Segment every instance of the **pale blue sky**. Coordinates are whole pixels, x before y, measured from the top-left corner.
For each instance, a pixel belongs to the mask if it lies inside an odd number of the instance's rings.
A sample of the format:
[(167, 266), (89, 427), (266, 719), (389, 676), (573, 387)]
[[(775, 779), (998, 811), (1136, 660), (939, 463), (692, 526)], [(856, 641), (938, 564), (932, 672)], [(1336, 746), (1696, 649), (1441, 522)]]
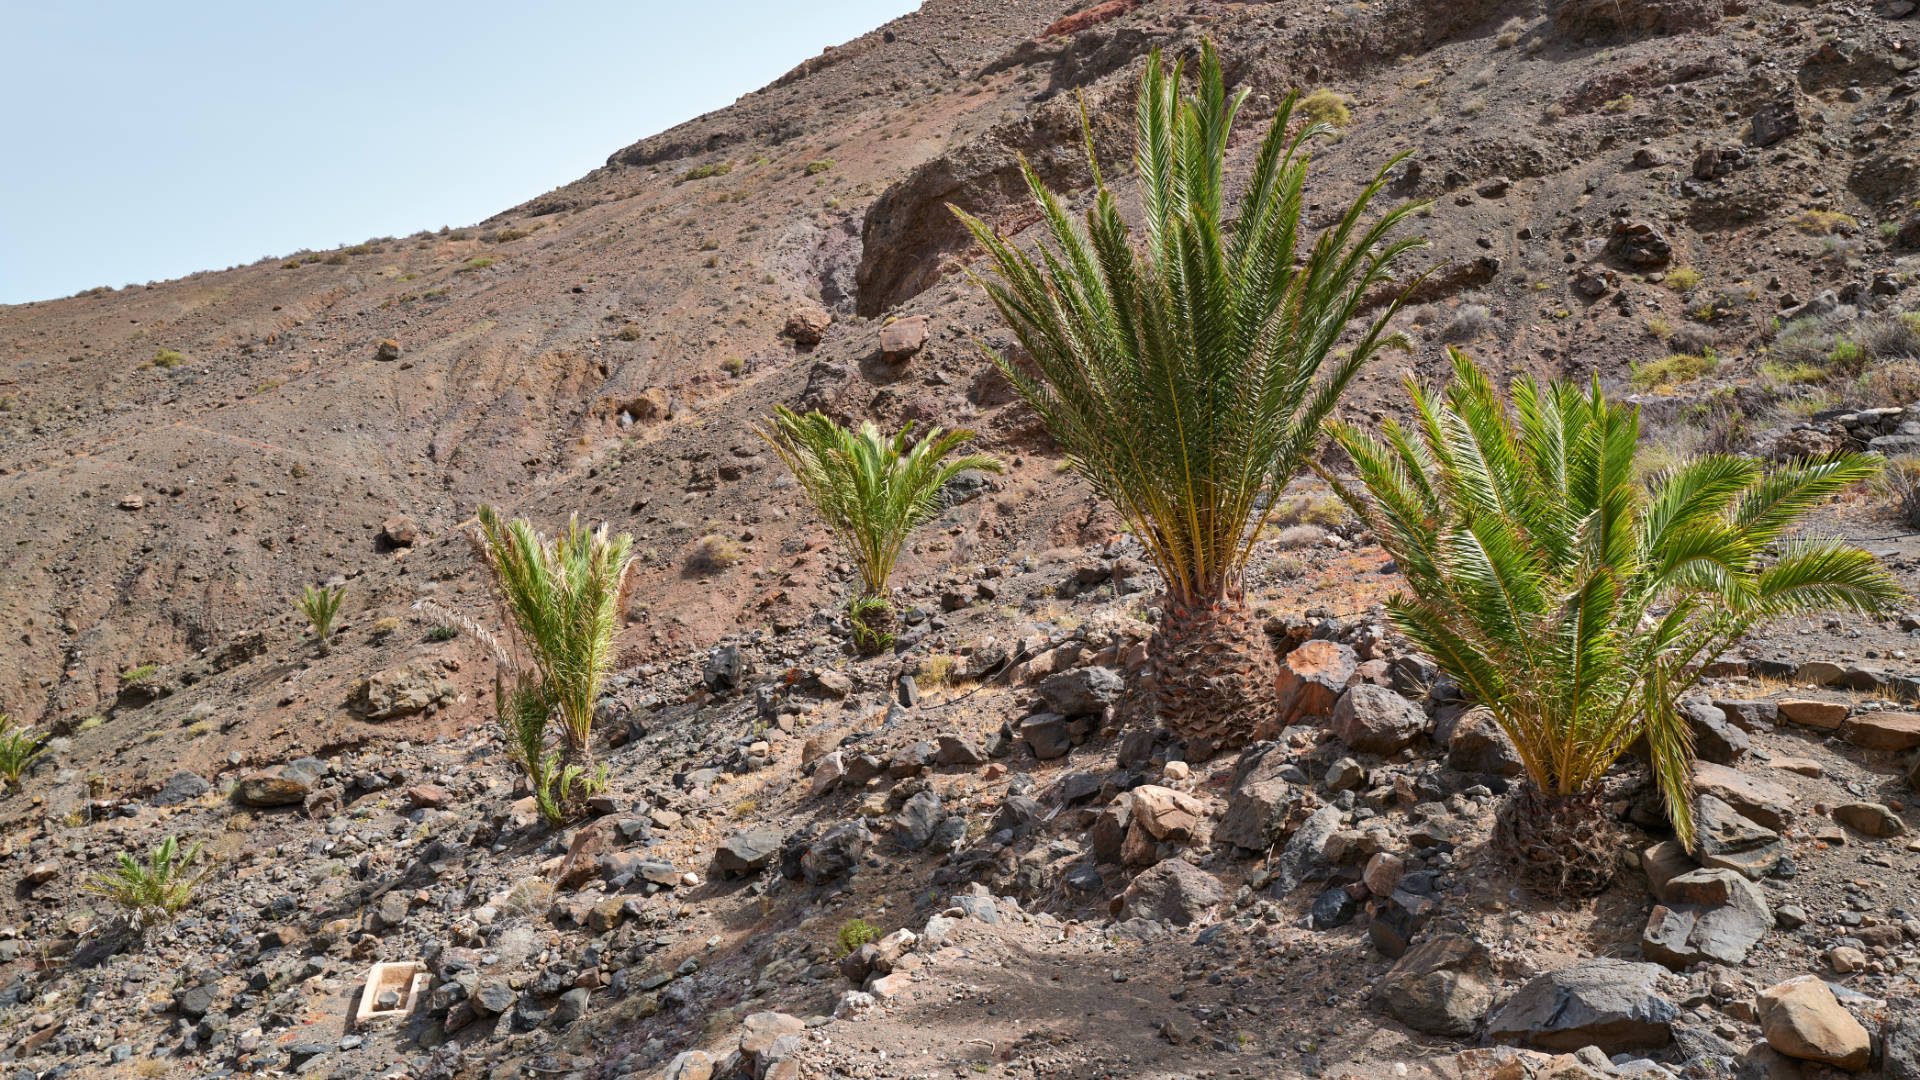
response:
[(729, 103), (828, 46), (849, 40), (917, 7), (917, 0), (714, 0), (703, 3), (615, 2), (504, 3), (497, 0), (294, 3), (0, 1), (0, 304), (51, 298), (101, 284), (119, 286), (426, 228), (468, 224), (578, 177), (622, 146)]

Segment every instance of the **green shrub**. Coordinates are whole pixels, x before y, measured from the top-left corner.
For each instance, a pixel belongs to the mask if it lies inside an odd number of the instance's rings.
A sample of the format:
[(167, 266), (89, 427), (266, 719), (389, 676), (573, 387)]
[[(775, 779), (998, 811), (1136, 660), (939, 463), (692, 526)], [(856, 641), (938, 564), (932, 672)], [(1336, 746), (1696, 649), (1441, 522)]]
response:
[(21, 778), (45, 752), (47, 737), (26, 726), (18, 726), (7, 713), (0, 712), (0, 776), (11, 789), (21, 787)]
[(843, 923), (839, 928), (837, 934), (842, 953), (849, 953), (866, 944), (876, 942), (883, 936), (879, 928), (867, 922), (864, 918), (857, 917)]
[(1697, 287), (1701, 279), (1700, 273), (1695, 269), (1688, 267), (1678, 267), (1668, 272), (1665, 278), (1665, 284), (1675, 291), (1683, 294), (1690, 292)]
[(803, 169), (804, 175), (813, 176), (830, 170), (835, 167), (832, 160), (823, 159), (808, 162)]
[(479, 256), (469, 259), (456, 270), (457, 273), (472, 272), (485, 269), (493, 265), (495, 261), (492, 257)]
[(458, 636), (459, 630), (455, 625), (443, 623), (430, 628), (425, 636), (429, 642), (444, 642), (452, 640)]
[(1298, 105), (1309, 122), (1323, 124), (1336, 129), (1347, 127), (1351, 120), (1351, 112), (1346, 99), (1341, 95), (1327, 88), (1319, 88), (1301, 98)]
[(145, 681), (151, 678), (158, 670), (158, 664), (149, 662), (134, 667), (121, 672), (119, 678), (123, 685), (131, 685)]
[(174, 350), (163, 348), (157, 351), (151, 362), (154, 367), (171, 369), (179, 366), (185, 362), (186, 358), (184, 354)]
[(104, 897), (122, 910), (134, 928), (143, 929), (169, 921), (192, 901), (207, 872), (188, 873), (188, 869), (199, 857), (203, 844), (197, 841), (182, 855), (176, 837), (170, 836), (152, 850), (144, 863), (125, 853), (118, 854), (114, 870), (98, 874), (85, 887), (85, 891)]
[(682, 173), (674, 182), (675, 186), (687, 182), (725, 175), (732, 171), (733, 165), (729, 162), (720, 162), (702, 165), (692, 168)]
[(1675, 353), (1658, 360), (1642, 364), (1633, 364), (1631, 382), (1640, 389), (1652, 389), (1672, 384), (1690, 382), (1713, 372), (1719, 365), (1719, 359), (1712, 349), (1708, 349), (1701, 355)]

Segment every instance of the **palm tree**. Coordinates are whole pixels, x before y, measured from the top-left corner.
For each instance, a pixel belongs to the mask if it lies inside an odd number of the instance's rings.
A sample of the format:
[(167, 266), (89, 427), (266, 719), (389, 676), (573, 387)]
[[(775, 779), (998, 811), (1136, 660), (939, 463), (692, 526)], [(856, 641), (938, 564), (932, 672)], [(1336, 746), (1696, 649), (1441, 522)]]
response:
[(98, 873), (83, 887), (85, 891), (104, 897), (122, 909), (132, 927), (137, 931), (169, 921), (192, 901), (208, 871), (188, 872), (201, 853), (203, 842), (194, 842), (182, 855), (176, 837), (168, 836), (150, 852), (145, 863), (126, 853), (118, 853), (112, 873)]
[(860, 572), (863, 591), (849, 604), (858, 650), (870, 656), (892, 644), (893, 614), (888, 592), (890, 575), (909, 533), (940, 512), (939, 493), (956, 474), (970, 469), (1000, 472), (1002, 464), (993, 457), (975, 454), (955, 456), (956, 451), (975, 436), (972, 431), (931, 429), (922, 440), (911, 440), (911, 422), (890, 438), (883, 436), (872, 422), (864, 422), (857, 431), (844, 428), (817, 411), (803, 416), (776, 405), (770, 430), (755, 429), (787, 465)]
[(1836, 541), (1789, 532), (1810, 509), (1878, 472), (1878, 458), (1852, 454), (1770, 470), (1742, 457), (1713, 454), (1639, 482), (1634, 466), (1639, 411), (1607, 401), (1597, 383), (1513, 381), (1509, 411), (1480, 367), (1454, 350), (1452, 384), (1441, 394), (1408, 381), (1417, 417), (1411, 431), (1389, 419), (1377, 438), (1340, 423), (1329, 429), (1352, 460), (1369, 500), (1342, 483), (1335, 486), (1393, 559), (1413, 591), (1387, 604), (1395, 626), (1484, 705), (1515, 744), (1526, 779), (1501, 807), (1495, 839), (1531, 884), (1587, 894), (1605, 886), (1618, 862), (1600, 781), (1629, 747), (1644, 737), (1653, 774), (1679, 839), (1693, 846), (1690, 727), (1674, 705), (1721, 652), (1763, 620), (1818, 611), (1884, 612), (1901, 594), (1869, 554)]
[[(478, 547), (492, 571), (497, 598), (508, 617), (510, 646), (500, 651), (512, 677), (497, 703), (514, 747), (527, 746), (526, 725), (536, 725), (532, 745), (543, 748), (547, 719), (558, 717), (565, 743), (565, 760), (591, 768), (590, 737), (600, 685), (611, 665), (613, 640), (632, 562), (630, 534), (609, 537), (605, 524), (590, 532), (573, 517), (560, 537), (548, 540), (524, 518), (504, 522), (491, 506), (481, 506)], [(543, 751), (524, 763), (535, 781), (533, 767), (545, 760)]]
[(48, 737), (27, 726), (18, 726), (8, 713), (0, 712), (0, 782), (0, 791), (22, 787), (21, 778), (46, 751)]
[(1246, 89), (1228, 100), (1218, 59), (1210, 44), (1203, 46), (1196, 96), (1180, 97), (1181, 66), (1168, 75), (1155, 51), (1140, 86), (1135, 163), (1144, 219), (1145, 250), (1137, 251), (1087, 140), (1096, 197), (1080, 228), (1028, 167), (1025, 176), (1051, 239), (1035, 260), (984, 223), (955, 209), (989, 254), (999, 279), (983, 286), (1038, 371), (1031, 375), (1007, 355), (990, 354), (1100, 496), (1112, 503), (1144, 546), (1163, 581), (1165, 596), (1150, 655), (1160, 718), (1186, 738), (1189, 753), (1203, 758), (1212, 746), (1236, 746), (1277, 727), (1276, 661), (1243, 596), (1243, 567), (1281, 489), (1316, 448), (1322, 423), (1360, 367), (1394, 338), (1383, 331), (1399, 304), (1390, 302), (1336, 354), (1348, 324), (1402, 256), (1422, 241), (1387, 238), (1418, 204), (1404, 204), (1367, 222), (1370, 205), (1387, 180), (1385, 168), (1302, 253), (1302, 195), (1310, 158), (1304, 146), (1335, 129), (1312, 122), (1291, 130), (1297, 94), (1285, 99), (1259, 147), (1245, 198), (1230, 222), (1222, 199), (1228, 136)]
[(329, 636), (332, 624), (343, 601), (345, 585), (330, 587), (307, 585), (296, 599), (296, 605), (307, 618), (313, 628), (318, 652), (323, 656), (330, 652)]

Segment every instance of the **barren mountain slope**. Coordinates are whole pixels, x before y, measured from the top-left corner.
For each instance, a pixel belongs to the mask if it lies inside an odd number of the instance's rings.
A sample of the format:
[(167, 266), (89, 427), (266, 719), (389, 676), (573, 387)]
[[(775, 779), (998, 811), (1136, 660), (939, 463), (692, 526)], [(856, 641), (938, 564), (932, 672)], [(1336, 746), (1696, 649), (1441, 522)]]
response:
[[(1442, 726), (1333, 787), (1343, 747), (1320, 726), (1290, 732), (1292, 815), (1267, 851), (1209, 838), (1256, 765), (1192, 764), (1121, 715), (1015, 738), (1048, 670), (1133, 672), (1152, 609), (1151, 573), (980, 351), (1010, 342), (964, 271), (976, 256), (948, 203), (1017, 233), (1035, 220), (1018, 175), (1022, 156), (1071, 201), (1086, 191), (1081, 102), (1108, 177), (1129, 171), (1133, 87), (1150, 48), (1188, 56), (1209, 36), (1249, 98), (1232, 163), (1243, 178), (1262, 122), (1291, 90), (1334, 92), (1350, 115), (1317, 154), (1307, 216), (1320, 226), (1397, 153), (1389, 196), (1424, 200), (1422, 281), (1396, 322), (1410, 343), (1363, 374), (1344, 410), (1371, 419), (1403, 408), (1402, 376), (1440, 377), (1453, 344), (1510, 371), (1587, 377), (1644, 400), (1651, 441), (1673, 453), (1711, 444), (1759, 453), (1917, 436), (1861, 408), (1920, 400), (1920, 349), (1892, 342), (1858, 378), (1793, 366), (1780, 328), (1800, 316), (1894, 334), (1920, 264), (1920, 25), (1908, 0), (1859, 5), (1689, 0), (1314, 4), (929, 0), (920, 11), (820, 55), (732, 106), (614, 152), (603, 169), (479, 224), (0, 310), (0, 551), (0, 710), (60, 734), (53, 756), (0, 804), (19, 949), (0, 941), (4, 1038), (19, 1058), (119, 1074), (145, 1058), (184, 1075), (320, 1064), (340, 1075), (616, 1075), (656, 1069), (684, 1049), (733, 1050), (749, 1013), (831, 1014), (844, 989), (834, 931), (855, 915), (893, 931), (984, 898), (1011, 917), (938, 927), (861, 1028), (814, 1027), (790, 1057), (808, 1076), (1389, 1075), (1483, 1076), (1505, 1060), (1458, 1055), (1488, 1024), (1433, 1036), (1366, 1008), (1393, 957), (1362, 922), (1320, 926), (1280, 852), (1316, 806), (1353, 834), (1333, 876), (1379, 924), (1395, 918), (1359, 879), (1372, 854), (1399, 852), (1438, 900), (1421, 927), (1485, 940), (1492, 997), (1588, 955), (1639, 957), (1650, 898), (1638, 877), (1589, 905), (1552, 906), (1520, 893), (1482, 855), (1494, 788), (1448, 763), (1448, 701), (1423, 702)], [(482, 502), (554, 527), (574, 513), (633, 533), (642, 558), (602, 719), (617, 784), (594, 824), (556, 833), (527, 818), (491, 727), (491, 661), (420, 600), (493, 624), (466, 532)], [(1802, 825), (1782, 828), (1803, 876), (1785, 896), (1816, 916), (1738, 965), (1684, 972), (1664, 992), (1685, 1004), (1666, 1063), (1709, 1070), (1755, 1041), (1751, 992), (1807, 969), (1866, 918), (1883, 928), (1854, 984), (1880, 1006), (1913, 998), (1911, 922), (1920, 852), (1834, 829), (1829, 804), (1910, 799), (1888, 750), (1784, 723), (1755, 729), (1747, 771), (1774, 778), (1766, 757), (1815, 763), (1785, 778)], [(1010, 470), (966, 485), (916, 541), (895, 578), (918, 609), (896, 656), (851, 664), (838, 615), (852, 576), (752, 428), (778, 403), (882, 423), (973, 427)], [(1262, 542), (1249, 582), (1280, 645), (1333, 637), (1385, 661), (1401, 657), (1369, 608), (1399, 582), (1383, 555), (1303, 483), (1285, 516), (1306, 528)], [(1813, 621), (1746, 644), (1718, 695), (1777, 698), (1805, 660), (1837, 662), (1819, 697), (1857, 708), (1920, 694), (1903, 625)], [(110, 949), (79, 885), (113, 853), (171, 834), (213, 836), (224, 867), (202, 912), (133, 952)], [(1148, 847), (1224, 889), (1201, 934), (1141, 918), (1104, 815), (1147, 780), (1202, 800), (1206, 827)], [(399, 1027), (341, 1025), (366, 962), (422, 959), (443, 993)], [(947, 849), (879, 843), (830, 874), (797, 860), (852, 821), (891, 837), (937, 787), (933, 822), (966, 822)], [(1821, 523), (1873, 542), (1911, 587), (1920, 547), (1862, 493)], [(344, 629), (319, 656), (288, 597), (326, 580), (347, 583)], [(776, 854), (735, 881), (711, 861), (725, 838), (770, 829)], [(291, 776), (292, 804), (265, 806), (259, 772), (311, 755)], [(583, 835), (606, 881), (572, 879), (558, 860)], [(834, 748), (873, 776), (822, 784), (819, 761)], [(571, 1027), (550, 1016), (569, 989), (593, 1011)], [(1698, 360), (1682, 379), (1656, 374), (1673, 354)], [(504, 1006), (480, 1006), (480, 982), (499, 979)]]

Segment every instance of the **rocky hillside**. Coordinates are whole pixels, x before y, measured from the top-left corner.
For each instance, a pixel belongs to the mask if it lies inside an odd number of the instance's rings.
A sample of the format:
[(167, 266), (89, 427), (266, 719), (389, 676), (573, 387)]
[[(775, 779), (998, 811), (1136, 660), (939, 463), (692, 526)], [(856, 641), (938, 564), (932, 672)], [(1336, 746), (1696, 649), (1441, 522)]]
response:
[[(1920, 449), (1920, 23), (1909, 0), (1857, 5), (1685, 0), (1327, 4), (930, 0), (920, 11), (815, 57), (733, 106), (619, 150), (587, 177), (481, 223), (0, 311), (0, 490), (10, 587), (0, 599), (0, 709), (58, 738), (0, 807), (9, 895), (0, 946), (0, 1052), (24, 1075), (967, 1077), (1920, 1075), (1920, 848), (1912, 841), (1920, 617), (1785, 624), (1735, 649), (1694, 704), (1706, 845), (1679, 852), (1635, 764), (1611, 778), (1634, 866), (1596, 900), (1555, 904), (1519, 889), (1485, 850), (1493, 806), (1517, 768), (1497, 732), (1386, 629), (1375, 606), (1399, 581), (1384, 555), (1311, 483), (1291, 491), (1249, 581), (1285, 665), (1291, 726), (1240, 758), (1190, 763), (1142, 709), (1141, 648), (1155, 616), (1152, 572), (977, 349), (1009, 340), (963, 272), (976, 256), (948, 203), (1016, 232), (1031, 224), (1019, 159), (1075, 199), (1091, 181), (1078, 128), (1083, 100), (1106, 175), (1127, 172), (1133, 87), (1148, 51), (1216, 42), (1256, 121), (1299, 88), (1344, 127), (1317, 155), (1308, 215), (1319, 224), (1400, 151), (1389, 195), (1426, 200), (1427, 274), (1396, 322), (1411, 344), (1363, 375), (1345, 410), (1359, 420), (1401, 408), (1403, 376), (1439, 377), (1454, 345), (1509, 371), (1597, 378), (1642, 402), (1657, 460), (1709, 447), (1780, 457), (1866, 445), (1898, 456)], [(549, 831), (518, 789), (491, 718), (492, 661), (460, 621), (496, 626), (466, 534), (481, 502), (555, 526), (573, 512), (633, 533), (642, 558), (599, 728), (615, 783), (588, 821)], [(750, 426), (779, 403), (855, 418), (973, 427), (1010, 470), (957, 484), (896, 575), (913, 609), (893, 655), (853, 662), (839, 610), (855, 579)], [(202, 840), (216, 870), (182, 919), (133, 941), (85, 886), (91, 874), (170, 835)], [(1912, 589), (1920, 578), (1912, 468), (1825, 511), (1820, 526), (1863, 541)], [(341, 629), (323, 656), (288, 598), (325, 581), (347, 586)]]

